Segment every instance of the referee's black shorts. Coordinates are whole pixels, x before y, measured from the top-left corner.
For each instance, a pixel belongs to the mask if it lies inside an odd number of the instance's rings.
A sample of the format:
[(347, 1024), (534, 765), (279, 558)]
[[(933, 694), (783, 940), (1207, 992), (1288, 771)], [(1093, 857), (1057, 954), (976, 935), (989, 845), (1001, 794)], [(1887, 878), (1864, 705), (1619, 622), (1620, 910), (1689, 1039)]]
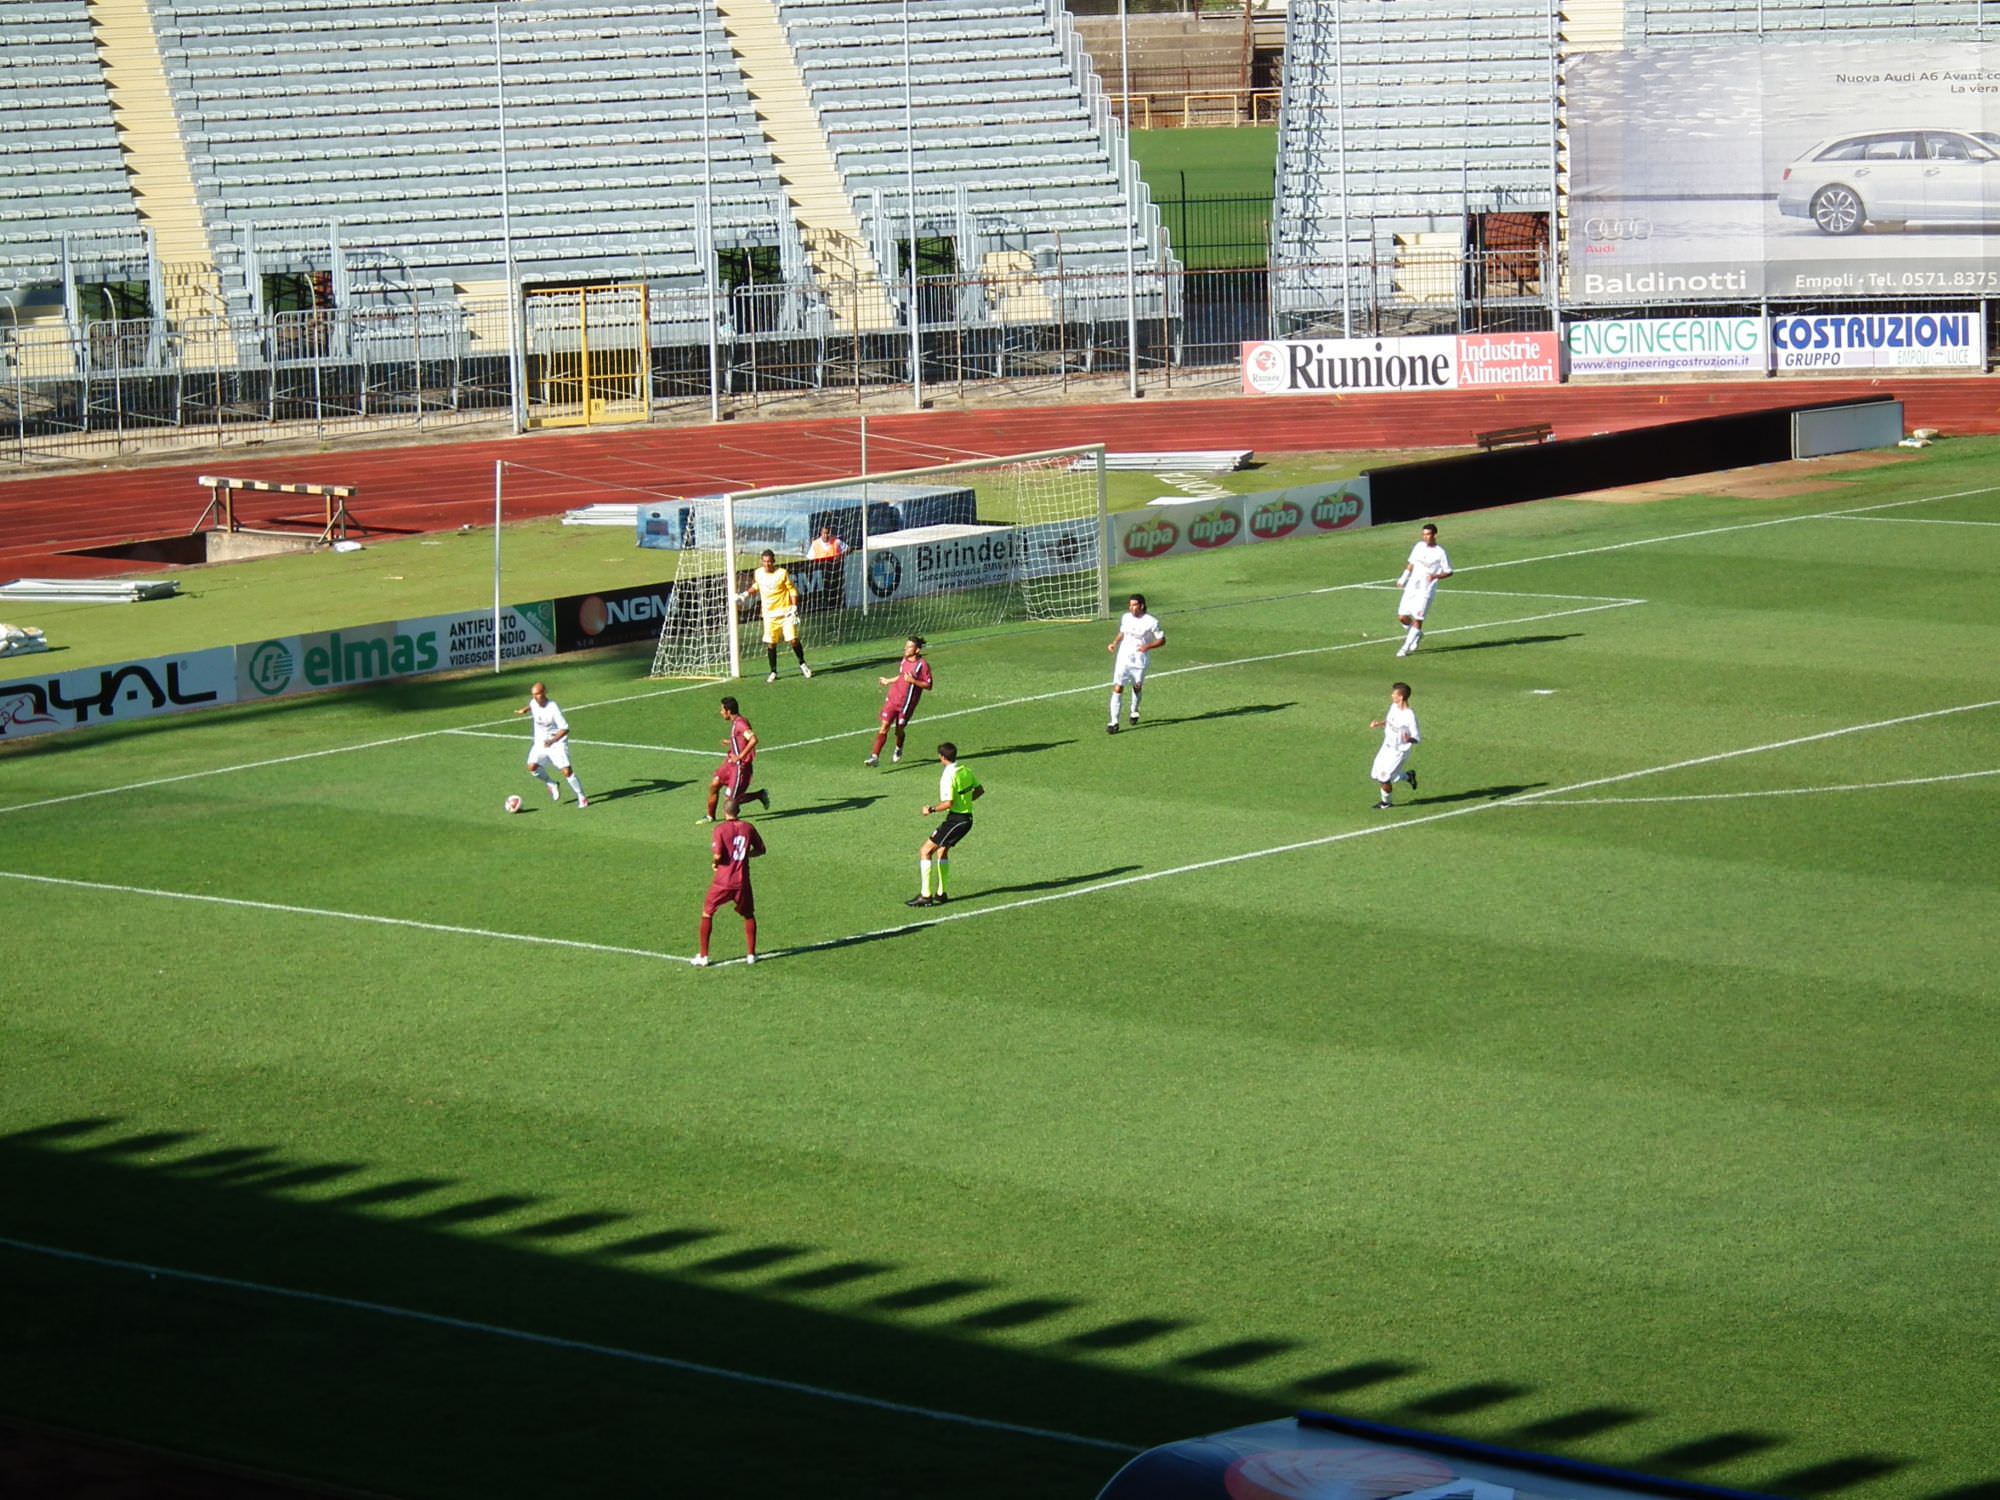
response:
[(972, 827), (973, 819), (970, 813), (952, 812), (934, 829), (930, 841), (941, 848), (948, 849), (953, 847), (969, 833)]

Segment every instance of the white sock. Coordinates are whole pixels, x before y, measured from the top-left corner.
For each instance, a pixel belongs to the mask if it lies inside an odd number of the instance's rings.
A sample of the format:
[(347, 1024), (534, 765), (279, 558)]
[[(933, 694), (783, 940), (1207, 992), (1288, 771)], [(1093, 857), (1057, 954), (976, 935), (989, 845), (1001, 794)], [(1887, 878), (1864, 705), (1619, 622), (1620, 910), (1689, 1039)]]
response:
[(1421, 628), (1414, 625), (1407, 629), (1404, 644), (1404, 651), (1413, 650), (1421, 635)]
[(1140, 716), (1141, 689), (1135, 684), (1131, 690), (1130, 718), (1135, 723)]
[(1119, 722), (1120, 714), (1120, 694), (1115, 691), (1110, 695), (1109, 706), (1109, 722), (1114, 725)]
[(928, 858), (920, 858), (920, 895), (927, 897), (930, 895), (932, 861)]
[(585, 796), (579, 780), (573, 772), (565, 777), (569, 786), (580, 800)]
[(537, 767), (532, 770), (531, 774), (545, 785), (552, 785), (547, 775), (541, 768)]

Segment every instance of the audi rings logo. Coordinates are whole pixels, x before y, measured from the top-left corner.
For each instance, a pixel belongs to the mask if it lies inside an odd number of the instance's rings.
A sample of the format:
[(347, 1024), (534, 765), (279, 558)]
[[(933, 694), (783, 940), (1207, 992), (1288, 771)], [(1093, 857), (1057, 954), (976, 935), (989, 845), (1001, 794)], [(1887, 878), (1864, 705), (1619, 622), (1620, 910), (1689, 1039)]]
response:
[(1585, 240), (1594, 243), (1646, 240), (1651, 237), (1652, 225), (1648, 218), (1593, 216), (1583, 220), (1582, 229)]

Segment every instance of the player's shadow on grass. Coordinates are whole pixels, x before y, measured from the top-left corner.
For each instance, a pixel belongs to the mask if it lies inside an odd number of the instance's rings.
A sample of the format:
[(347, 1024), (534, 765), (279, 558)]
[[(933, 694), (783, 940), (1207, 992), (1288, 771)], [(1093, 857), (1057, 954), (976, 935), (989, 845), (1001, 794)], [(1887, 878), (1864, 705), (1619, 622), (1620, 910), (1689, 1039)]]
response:
[(996, 887), (985, 887), (953, 897), (952, 906), (994, 896), (1034, 893), (1085, 884), (1096, 881), (1107, 880), (1138, 871), (1141, 867), (1137, 865), (1124, 865), (1093, 872)]
[(674, 780), (662, 778), (648, 778), (589, 795), (593, 804), (674, 791), (693, 784), (693, 780)]
[(861, 810), (883, 799), (881, 795), (861, 795), (831, 800), (814, 805), (782, 808), (778, 810), (756, 815), (755, 822), (767, 822), (782, 819)]
[(1143, 722), (1148, 727), (1166, 727), (1259, 714), (1275, 713), (1297, 706), (1296, 700), (1282, 703), (1268, 703), (1246, 704), (1194, 714), (1145, 718)]
[(1582, 631), (1562, 634), (1544, 634), (1457, 643), (1426, 648), (1423, 654), (1429, 655), (1538, 644), (1555, 643), (1582, 637)]
[(1408, 807), (1455, 803), (1479, 800), (1496, 801), (1519, 795), (1549, 785), (1545, 781), (1536, 783), (1499, 785), (1428, 796), (1411, 796), (1402, 805)]
[(1006, 756), (1038, 753), (1075, 744), (1074, 738), (1060, 741), (1046, 742), (1031, 742), (967, 751), (968, 760), (989, 760)]

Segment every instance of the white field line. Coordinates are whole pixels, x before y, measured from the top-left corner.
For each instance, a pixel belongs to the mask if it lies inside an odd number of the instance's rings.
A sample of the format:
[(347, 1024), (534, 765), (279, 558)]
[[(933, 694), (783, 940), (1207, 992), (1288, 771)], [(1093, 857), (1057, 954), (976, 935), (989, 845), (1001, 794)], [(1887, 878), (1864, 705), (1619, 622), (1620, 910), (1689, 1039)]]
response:
[[(722, 749), (701, 750), (675, 746), (635, 743), (585, 738), (571, 734), (564, 742), (584, 746), (688, 755), (717, 759), (725, 753)], [(519, 734), (506, 734), (476, 729), (452, 729), (441, 732), (454, 736), (507, 741), (526, 747), (532, 742)]]
[(1836, 515), (1829, 519), (1895, 524), (1912, 524), (1987, 527), (2000, 527), (2000, 521), (1991, 521), (1914, 517), (1897, 517), (1862, 515)]
[[(1480, 565), (1457, 571), (1465, 573), (1587, 556), (1666, 542), (1685, 540), (1813, 520), (1836, 519), (1866, 514), (1870, 512), (2000, 492), (2000, 486), (1986, 486), (1971, 489), (1872, 505), (1691, 531)], [(227, 775), (270, 765), (412, 741), (449, 731), (438, 729), (390, 739), (342, 745), (271, 760), (246, 763), (104, 788), (26, 803), (0, 806), (0, 814), (21, 811), (209, 776)], [(684, 684), (577, 705), (579, 709), (610, 706), (691, 691), (713, 690), (717, 683), (704, 681)], [(1090, 686), (944, 714), (925, 716), (932, 720), (1082, 692), (1099, 690), (1097, 684)], [(1315, 594), (1385, 587), (1387, 581), (1370, 581), (1334, 586), (1308, 591)], [(826, 740), (848, 738), (847, 733), (771, 749), (793, 748)], [(466, 727), (493, 727), (506, 724), (510, 720), (501, 718)], [(1493, 627), (1452, 627), (1431, 633), (1443, 634), (1466, 628), (1500, 628)], [(1180, 671), (1203, 670), (1207, 667), (1173, 669)], [(857, 734), (872, 730), (856, 730), (848, 733)], [(1229, 665), (1218, 662), (1209, 666)]]
[(189, 902), (286, 915), (319, 918), (603, 954), (683, 964), (691, 961), (685, 956), (632, 947), (387, 916), (215, 895), (0, 870), (0, 879), (59, 888)]
[(1456, 818), (1547, 800), (1598, 787), (1856, 734), (1998, 707), (2000, 700), (1990, 700), (1838, 728), (1779, 741), (1706, 755), (1543, 790), (1522, 792), (1512, 796), (1409, 818), (1377, 823), (1339, 833), (1229, 855), (970, 910), (955, 910), (843, 937), (760, 954), (760, 959), (798, 956), (920, 928), (983, 917), (1159, 880), (1421, 827)]
[[(1394, 636), (1388, 632), (1368, 639), (1147, 671), (1148, 683), (1170, 677), (1296, 658), (1363, 649), (1384, 650)], [(1496, 621), (1473, 623), (1427, 631), (1431, 637), (1467, 632), (1491, 630), (1645, 604), (1648, 600), (1591, 596), (1606, 598), (1604, 602), (1581, 608), (1561, 610)], [(969, 715), (1016, 707), (1086, 693), (1107, 693), (1110, 685), (1108, 675), (1082, 685), (922, 716), (926, 724)], [(796, 749), (873, 733), (876, 724), (759, 749), (762, 754)]]
[(0, 1236), (0, 1248), (66, 1262), (273, 1299), (366, 1314), (545, 1348), (577, 1353), (934, 1422), (1123, 1454), (1138, 1452), (1133, 1446), (1092, 1437), (927, 1407), (611, 1345), (548, 1334), (385, 1303), (110, 1257)]
[[(1712, 527), (1517, 559), (1480, 564), (1454, 570), (1457, 575), (1600, 554), (1665, 543), (1702, 538), (1817, 520), (1864, 518), (1873, 512), (2000, 492), (2000, 486), (1985, 486), (1959, 491), (1827, 511)], [(1332, 586), (1309, 591), (1323, 593), (1384, 586), (1384, 580)]]
[[(306, 752), (132, 782), (23, 803), (0, 806), (0, 814), (19, 812), (216, 776), (222, 776), (323, 757), (408, 743), (445, 734), (472, 733), (471, 729), (438, 728), (389, 738), (344, 744)], [(577, 710), (613, 705), (712, 687), (712, 683), (700, 682), (581, 704)], [(503, 725), (514, 721), (513, 716), (482, 722), (481, 727)]]
[(1810, 796), (1932, 785), (2000, 776), (2000, 768), (1960, 773), (1868, 783), (1797, 787), (1735, 792), (1669, 795), (1648, 797), (1598, 797), (1538, 802), (1535, 806), (1566, 808), (1745, 800), (1764, 798)]

